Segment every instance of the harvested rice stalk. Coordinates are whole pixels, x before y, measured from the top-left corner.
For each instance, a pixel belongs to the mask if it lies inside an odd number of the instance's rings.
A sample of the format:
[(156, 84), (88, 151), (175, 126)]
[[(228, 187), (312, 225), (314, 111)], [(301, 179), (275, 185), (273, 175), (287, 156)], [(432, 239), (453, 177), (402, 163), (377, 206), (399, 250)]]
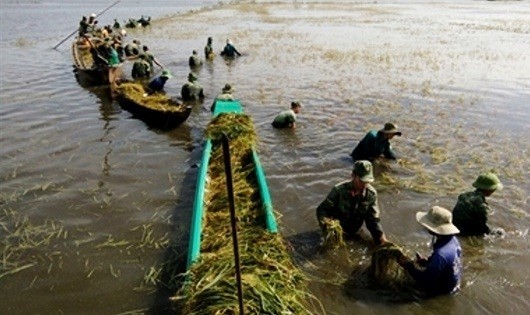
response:
[(170, 98), (165, 94), (161, 93), (155, 93), (146, 95), (146, 91), (144, 87), (141, 83), (127, 82), (126, 83), (122, 83), (117, 87), (118, 92), (128, 98), (149, 108), (161, 111), (176, 112), (180, 112), (186, 107), (182, 104), (178, 104)]
[(343, 230), (339, 220), (325, 218), (323, 219), (324, 231), (324, 239), (323, 246), (331, 248), (336, 248), (344, 246), (345, 244), (343, 237)]
[(406, 286), (410, 286), (412, 284), (412, 280), (410, 277), (397, 262), (397, 259), (403, 255), (402, 249), (393, 243), (385, 243), (376, 248), (372, 255), (370, 270), (369, 271), (377, 286), (385, 289), (400, 290)]

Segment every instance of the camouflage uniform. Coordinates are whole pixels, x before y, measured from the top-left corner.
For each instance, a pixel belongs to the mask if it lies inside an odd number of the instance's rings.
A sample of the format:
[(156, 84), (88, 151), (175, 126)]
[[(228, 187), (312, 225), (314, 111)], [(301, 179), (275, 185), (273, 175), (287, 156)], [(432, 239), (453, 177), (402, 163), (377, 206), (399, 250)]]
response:
[(184, 101), (188, 101), (201, 99), (204, 98), (203, 89), (200, 84), (196, 82), (197, 78), (193, 73), (189, 73), (188, 78), (188, 82), (183, 85), (181, 89), (181, 96)]
[(453, 223), (460, 231), (460, 235), (477, 235), (488, 234), (490, 233), (490, 229), (487, 224), (487, 217), (492, 211), (486, 200), (484, 195), (478, 188), (477, 190), (459, 195), (458, 200), (453, 210)]
[(210, 42), (205, 46), (204, 50), (205, 58), (208, 59), (213, 59), (214, 55), (212, 44)]
[(194, 53), (193, 55), (189, 57), (189, 62), (188, 62), (190, 67), (197, 67), (201, 65), (202, 65), (202, 60)]
[(289, 110), (283, 111), (277, 115), (272, 123), (272, 126), (276, 128), (287, 128), (292, 126), (296, 121), (296, 116), (295, 112), (291, 109)]
[(383, 232), (382, 228), (380, 224), (378, 201), (377, 193), (373, 186), (367, 184), (366, 188), (361, 195), (352, 196), (353, 184), (351, 180), (340, 183), (333, 187), (327, 197), (318, 207), (316, 211), (318, 220), (322, 228), (322, 220), (325, 218), (338, 219), (346, 235), (351, 236), (359, 231), (364, 221), (367, 228), (371, 234), (376, 244), (380, 244), (380, 239)]
[(134, 62), (131, 75), (134, 79), (141, 78), (146, 78), (150, 77), (151, 72), (151, 68), (148, 62), (143, 58), (140, 59)]

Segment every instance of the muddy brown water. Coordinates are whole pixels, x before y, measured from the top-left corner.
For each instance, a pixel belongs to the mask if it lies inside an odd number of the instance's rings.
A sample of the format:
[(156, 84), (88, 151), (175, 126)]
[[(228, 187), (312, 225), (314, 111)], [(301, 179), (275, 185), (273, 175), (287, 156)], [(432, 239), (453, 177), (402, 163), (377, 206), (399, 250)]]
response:
[[(259, 150), (284, 238), (292, 244), (293, 257), (310, 279), (310, 290), (319, 298), (328, 314), (526, 314), (530, 308), (528, 237), (530, 186), (530, 139), (530, 5), (525, 1), (369, 1), (285, 1), (273, 4), (241, 3), (181, 14), (190, 9), (183, 1), (179, 6), (158, 0), (155, 7), (132, 2), (105, 15), (109, 24), (113, 18), (149, 14), (156, 17), (151, 28), (130, 30), (128, 37), (142, 39), (174, 76), (167, 84), (166, 92), (177, 96), (189, 72), (187, 60), (194, 48), (201, 52), (210, 35), (218, 52), (228, 37), (245, 56), (229, 62), (218, 57), (197, 72), (206, 95), (204, 102), (196, 104), (187, 123), (168, 133), (152, 129), (120, 108), (104, 87), (88, 88), (79, 85), (72, 72), (69, 41), (57, 51), (50, 49), (76, 27), (79, 16), (95, 8), (80, 3), (63, 6), (53, 2), (10, 1), (2, 4), (0, 101), (1, 142), (0, 233), (3, 256), (0, 283), (0, 314), (82, 314), (163, 313), (164, 293), (148, 281), (164, 259), (168, 243), (185, 242), (202, 143), (202, 134), (209, 118), (211, 101), (226, 83), (232, 83), (248, 114), (252, 114), (260, 140)], [(452, 209), (458, 194), (472, 189), (471, 184), (479, 172), (495, 169), (506, 188), (488, 199), (495, 212), (490, 218), (490, 224), (508, 231), (503, 237), (461, 239), (464, 252), (463, 290), (456, 295), (427, 300), (402, 300), (396, 295), (375, 291), (360, 284), (351, 285), (351, 275), (368, 265), (372, 246), (366, 232), (361, 233), (364, 240), (349, 243), (347, 248), (322, 253), (315, 210), (333, 185), (349, 178), (352, 164), (347, 154), (369, 129), (379, 129), (387, 121), (394, 121), (405, 135), (392, 141), (400, 163), (377, 162), (375, 187), (379, 191), (382, 224), (388, 238), (412, 252), (429, 253), (429, 237), (414, 220), (414, 214), (436, 204)], [(277, 113), (287, 108), (293, 99), (304, 103), (296, 130), (273, 130), (269, 124)], [(57, 16), (70, 16), (67, 23), (52, 23)], [(110, 4), (97, 3), (101, 9)]]

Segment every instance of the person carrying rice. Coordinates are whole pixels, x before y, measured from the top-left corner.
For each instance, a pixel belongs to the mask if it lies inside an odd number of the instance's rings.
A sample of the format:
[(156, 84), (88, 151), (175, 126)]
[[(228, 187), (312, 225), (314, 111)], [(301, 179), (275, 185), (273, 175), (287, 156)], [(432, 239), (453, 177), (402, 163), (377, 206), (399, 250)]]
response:
[(428, 212), (416, 212), (416, 219), (420, 224), (424, 226), (433, 237), (432, 246), (434, 251), (429, 258), (425, 258), (416, 253), (416, 263), (404, 255), (398, 258), (398, 262), (411, 276), (420, 286), (425, 292), (428, 297), (443, 294), (450, 294), (458, 291), (460, 287), (462, 267), (461, 255), (462, 249), (456, 236), (459, 232), (458, 228), (452, 224), (452, 215), (450, 211), (444, 208), (437, 206), (433, 206)]
[(338, 219), (346, 237), (351, 237), (358, 232), (364, 222), (376, 245), (388, 242), (380, 224), (378, 200), (377, 193), (374, 187), (369, 184), (374, 181), (372, 164), (365, 160), (355, 161), (352, 173), (352, 179), (338, 184), (333, 187), (325, 199), (317, 208), (316, 213), (319, 224), (325, 234), (328, 222)]

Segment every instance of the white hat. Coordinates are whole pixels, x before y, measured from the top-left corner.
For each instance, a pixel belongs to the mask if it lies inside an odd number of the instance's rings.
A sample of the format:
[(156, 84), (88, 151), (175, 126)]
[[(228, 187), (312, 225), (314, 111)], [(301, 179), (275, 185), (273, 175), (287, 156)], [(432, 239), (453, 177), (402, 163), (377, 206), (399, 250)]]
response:
[(442, 207), (437, 206), (433, 206), (428, 212), (416, 212), (416, 218), (417, 222), (421, 224), (428, 229), (436, 234), (441, 235), (449, 235), (458, 234), (460, 231), (456, 226), (452, 224), (452, 213), (448, 210)]
[(94, 13), (93, 12), (90, 16), (94, 18), (96, 17), (96, 14)]

